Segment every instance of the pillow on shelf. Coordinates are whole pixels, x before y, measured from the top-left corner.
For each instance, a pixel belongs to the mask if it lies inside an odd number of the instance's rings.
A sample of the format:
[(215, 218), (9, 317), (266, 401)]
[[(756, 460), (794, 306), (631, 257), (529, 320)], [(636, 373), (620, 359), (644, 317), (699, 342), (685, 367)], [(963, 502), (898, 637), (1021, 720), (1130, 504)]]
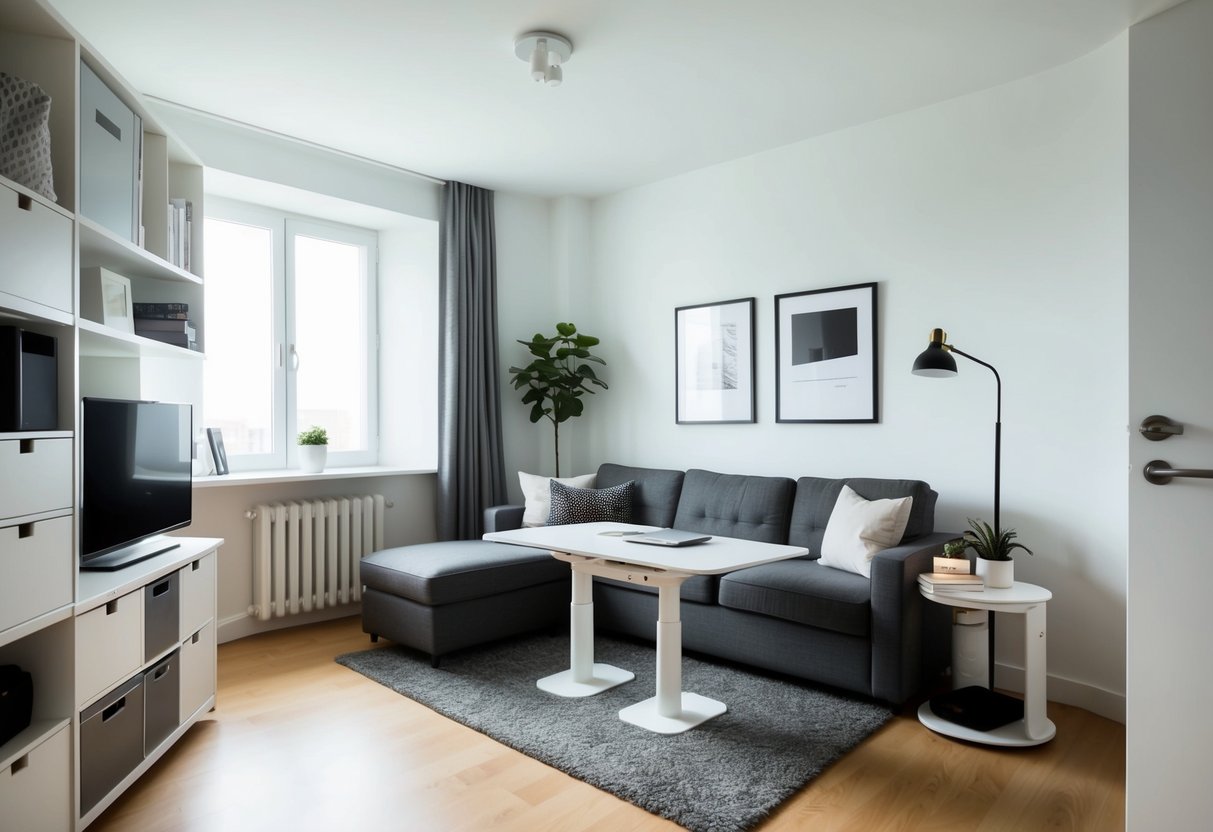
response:
[(49, 122), (51, 99), (37, 84), (9, 74), (0, 73), (0, 174), (34, 191), (52, 201), (58, 201), (53, 187), (53, 176)]
[(598, 490), (572, 487), (565, 485), (556, 479), (551, 482), (551, 509), (546, 525), (561, 525), (605, 521), (630, 522), (634, 488), (634, 481), (628, 481), (616, 486)]
[(543, 526), (547, 523), (550, 503), (550, 483), (554, 481), (578, 488), (593, 488), (597, 474), (591, 474), (559, 479), (519, 472), (519, 480), (525, 503), (524, 513), (522, 523), (522, 527), (534, 527)]
[(897, 545), (900, 541), (909, 519), (913, 498), (909, 496), (897, 499), (866, 500), (848, 486), (844, 485), (827, 523), (823, 538), (820, 564), (870, 577), (872, 559), (877, 551)]

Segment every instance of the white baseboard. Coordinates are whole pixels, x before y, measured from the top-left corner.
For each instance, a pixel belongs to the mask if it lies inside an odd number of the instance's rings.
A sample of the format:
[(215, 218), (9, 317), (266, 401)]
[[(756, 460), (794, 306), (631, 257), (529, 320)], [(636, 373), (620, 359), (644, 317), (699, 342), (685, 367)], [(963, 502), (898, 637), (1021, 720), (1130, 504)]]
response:
[[(1122, 724), (1126, 723), (1126, 694), (1106, 690), (1093, 685), (1050, 674), (1047, 681), (1047, 699), (1084, 709)], [(1024, 672), (1022, 668), (998, 664), (995, 669), (996, 687), (1021, 693), (1024, 689)]]
[(267, 621), (261, 621), (245, 613), (231, 616), (220, 621), (217, 636), (220, 644), (249, 636), (281, 629), (357, 615), (360, 611), (360, 604), (352, 603), (313, 612), (271, 619)]

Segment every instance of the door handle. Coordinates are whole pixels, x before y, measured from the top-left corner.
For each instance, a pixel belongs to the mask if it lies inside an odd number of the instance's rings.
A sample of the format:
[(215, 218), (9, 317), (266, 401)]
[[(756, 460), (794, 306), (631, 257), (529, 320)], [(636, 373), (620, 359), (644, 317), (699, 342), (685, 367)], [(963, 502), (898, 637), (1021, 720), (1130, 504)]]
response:
[(1146, 480), (1155, 485), (1165, 485), (1175, 477), (1213, 479), (1213, 470), (1205, 469), (1181, 469), (1173, 468), (1164, 460), (1152, 460), (1143, 469), (1143, 474)]

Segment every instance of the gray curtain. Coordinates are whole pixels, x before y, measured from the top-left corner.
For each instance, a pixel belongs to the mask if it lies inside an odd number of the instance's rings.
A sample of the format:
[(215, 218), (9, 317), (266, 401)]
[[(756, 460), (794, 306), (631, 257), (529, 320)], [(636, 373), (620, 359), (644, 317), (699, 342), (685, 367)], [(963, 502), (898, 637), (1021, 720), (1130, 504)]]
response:
[(474, 539), (483, 534), (483, 509), (506, 502), (499, 390), (493, 192), (454, 181), (446, 183), (440, 258), (439, 450), (438, 469), (438, 533), (441, 540)]

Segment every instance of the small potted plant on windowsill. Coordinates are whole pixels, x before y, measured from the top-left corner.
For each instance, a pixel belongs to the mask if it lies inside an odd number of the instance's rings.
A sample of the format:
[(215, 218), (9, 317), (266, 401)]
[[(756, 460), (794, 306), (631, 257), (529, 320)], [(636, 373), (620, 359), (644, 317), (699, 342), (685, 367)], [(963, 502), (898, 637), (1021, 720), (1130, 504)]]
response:
[(1032, 556), (1032, 550), (1020, 543), (1013, 542), (1017, 535), (1013, 529), (1001, 529), (996, 532), (990, 525), (980, 520), (969, 519), (970, 530), (964, 531), (964, 541), (977, 553), (977, 574), (983, 578), (986, 588), (1010, 588), (1014, 582), (1012, 551), (1020, 548)]
[(300, 432), (297, 439), (300, 469), (306, 473), (318, 473), (323, 472), (327, 459), (328, 436), (324, 428), (312, 425), (311, 429)]
[(968, 544), (960, 537), (943, 543), (943, 555), (934, 557), (933, 568), (935, 573), (948, 573), (969, 574), (971, 570), (971, 565), (965, 554)]

